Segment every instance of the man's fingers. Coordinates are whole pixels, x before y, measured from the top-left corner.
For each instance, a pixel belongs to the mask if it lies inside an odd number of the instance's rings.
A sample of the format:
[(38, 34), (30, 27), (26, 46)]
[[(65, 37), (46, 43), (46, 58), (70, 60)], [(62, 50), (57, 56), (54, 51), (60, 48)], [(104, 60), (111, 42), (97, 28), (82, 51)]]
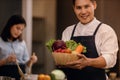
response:
[(78, 59), (84, 58), (82, 59), (86, 59), (86, 56), (82, 54), (78, 54), (76, 55), (80, 58)]

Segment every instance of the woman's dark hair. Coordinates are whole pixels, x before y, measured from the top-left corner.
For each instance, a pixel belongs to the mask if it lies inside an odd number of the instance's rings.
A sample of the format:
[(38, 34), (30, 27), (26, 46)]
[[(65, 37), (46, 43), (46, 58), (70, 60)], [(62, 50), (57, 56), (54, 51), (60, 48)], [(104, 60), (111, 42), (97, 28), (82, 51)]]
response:
[[(73, 5), (75, 5), (75, 1), (77, 0), (72, 0)], [(93, 2), (94, 1), (96, 0), (89, 0)]]
[[(26, 27), (26, 22), (24, 18), (20, 15), (14, 15), (12, 16), (8, 19), (7, 23), (4, 28), (1, 34), (1, 38), (5, 41), (9, 41), (8, 40), (11, 36), (10, 30), (12, 26), (13, 28), (13, 25), (20, 24), (25, 24)], [(17, 39), (20, 41), (24, 40), (22, 38), (22, 33)], [(16, 39), (17, 38), (13, 39), (16, 40)]]

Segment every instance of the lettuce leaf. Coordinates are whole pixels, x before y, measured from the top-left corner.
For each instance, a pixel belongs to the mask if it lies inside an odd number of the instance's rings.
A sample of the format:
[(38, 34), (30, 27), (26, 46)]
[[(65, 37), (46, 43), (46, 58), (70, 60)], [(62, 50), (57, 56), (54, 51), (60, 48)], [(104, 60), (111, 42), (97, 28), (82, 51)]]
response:
[(54, 39), (50, 39), (47, 43), (46, 41), (46, 44), (45, 44), (49, 51), (52, 52), (52, 47), (53, 43), (57, 40)]
[(73, 40), (70, 40), (65, 42), (67, 47), (68, 48), (73, 51), (77, 48), (76, 47), (81, 43), (78, 43)]

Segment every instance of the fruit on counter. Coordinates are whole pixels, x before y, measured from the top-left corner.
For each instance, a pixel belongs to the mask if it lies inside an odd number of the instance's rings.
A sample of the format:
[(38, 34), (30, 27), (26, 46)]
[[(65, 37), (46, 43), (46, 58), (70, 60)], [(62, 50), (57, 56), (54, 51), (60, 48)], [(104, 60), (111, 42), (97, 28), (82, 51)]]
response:
[(55, 80), (64, 80), (65, 78), (65, 74), (62, 70), (56, 69), (52, 71), (51, 74), (53, 74), (55, 76)]
[(56, 80), (55, 75), (51, 73), (49, 74), (51, 78), (51, 80)]
[(51, 80), (51, 77), (49, 75), (45, 75), (45, 80)]
[(51, 80), (51, 77), (49, 75), (45, 74), (39, 74), (38, 76), (38, 80)]
[(62, 40), (49, 40), (46, 44), (46, 45), (50, 52), (54, 52), (58, 53), (56, 52), (67, 53), (74, 53), (72, 54), (77, 53), (85, 53), (86, 51), (86, 47), (84, 46), (80, 43), (78, 43), (73, 40), (66, 41), (66, 42)]
[(45, 75), (43, 74), (39, 74), (38, 76), (38, 80), (44, 80)]

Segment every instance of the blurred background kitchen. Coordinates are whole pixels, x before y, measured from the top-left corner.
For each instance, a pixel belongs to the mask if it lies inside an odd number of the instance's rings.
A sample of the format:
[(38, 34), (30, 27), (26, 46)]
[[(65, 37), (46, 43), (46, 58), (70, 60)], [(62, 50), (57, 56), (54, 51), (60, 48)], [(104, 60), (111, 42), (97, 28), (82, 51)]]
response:
[[(37, 74), (40, 73), (49, 73), (53, 68), (54, 70), (54, 62), (52, 57), (45, 46), (45, 43), (50, 39), (61, 39), (62, 31), (68, 26), (77, 22), (77, 20), (73, 12), (72, 7), (72, 0), (0, 0), (0, 33), (3, 28), (6, 22), (11, 15), (16, 14), (21, 14), (26, 19), (27, 25), (26, 30), (25, 28), (24, 34), (23, 36), (27, 44), (28, 49), (30, 54), (34, 52), (35, 52), (38, 57), (39, 60), (38, 61), (34, 66), (33, 64), (33, 68), (32, 72)], [(95, 14), (97, 18), (103, 22), (108, 24), (111, 25), (116, 32), (119, 40), (120, 40), (120, 4), (119, 6), (120, 0), (99, 0), (97, 1), (98, 7)], [(120, 61), (119, 56), (120, 58), (120, 53), (118, 53), (118, 58), (116, 66), (113, 68), (109, 70), (111, 71), (115, 71), (120, 77)]]

